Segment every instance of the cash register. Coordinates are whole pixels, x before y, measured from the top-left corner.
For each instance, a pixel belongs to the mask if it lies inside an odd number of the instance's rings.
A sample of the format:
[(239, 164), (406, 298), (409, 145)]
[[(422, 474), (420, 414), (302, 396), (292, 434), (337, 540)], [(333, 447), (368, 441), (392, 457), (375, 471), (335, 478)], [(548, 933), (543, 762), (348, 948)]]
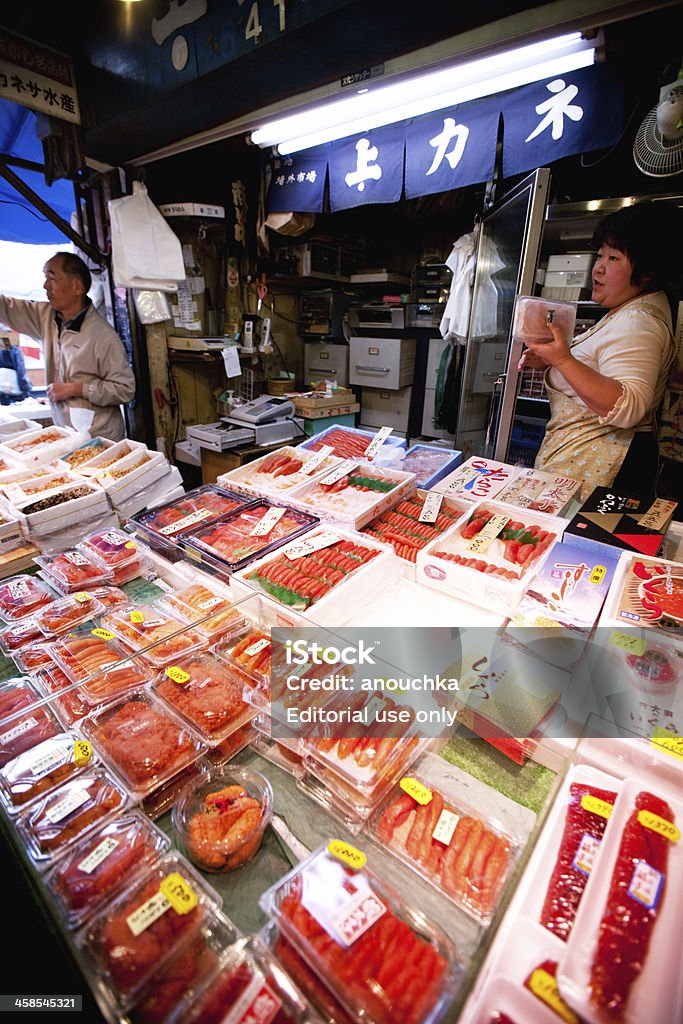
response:
[(202, 447), (217, 451), (222, 451), (245, 444), (270, 445), (291, 440), (299, 436), (303, 437), (303, 429), (294, 419), (295, 410), (292, 401), (284, 397), (264, 395), (234, 408), (229, 416), (222, 417), (218, 423), (189, 426), (186, 431), (188, 439), (196, 441)]

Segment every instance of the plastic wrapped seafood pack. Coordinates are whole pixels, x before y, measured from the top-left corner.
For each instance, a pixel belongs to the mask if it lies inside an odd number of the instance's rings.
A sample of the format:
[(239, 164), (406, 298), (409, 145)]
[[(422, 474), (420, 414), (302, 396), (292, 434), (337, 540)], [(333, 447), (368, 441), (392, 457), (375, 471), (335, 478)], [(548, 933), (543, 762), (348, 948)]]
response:
[(0, 616), (8, 623), (12, 623), (34, 613), (55, 599), (55, 593), (47, 584), (37, 577), (27, 574), (22, 574), (3, 580), (0, 584)]
[(170, 846), (170, 839), (137, 810), (117, 816), (71, 848), (46, 875), (45, 882), (69, 928), (77, 928), (116, 893), (129, 885), (132, 877), (139, 871), (157, 860)]
[(153, 671), (140, 660), (131, 658), (125, 647), (116, 641), (103, 638), (96, 628), (94, 632), (90, 630), (77, 631), (57, 639), (48, 649), (53, 660), (63, 671), (71, 682), (81, 682), (79, 693), (91, 705), (97, 705), (145, 685), (151, 677)]
[(154, 602), (150, 605), (132, 602), (129, 604), (115, 609), (101, 619), (101, 629), (114, 635), (133, 653), (142, 652), (141, 657), (151, 665), (157, 668), (164, 667), (176, 659), (206, 646), (207, 642), (205, 638), (168, 612), (163, 605)]
[(156, 864), (137, 877), (126, 891), (115, 897), (79, 932), (78, 941), (93, 981), (113, 1010), (119, 1011), (133, 1005), (146, 982), (172, 958), (186, 949), (221, 902), (220, 897), (201, 877), (183, 857), (175, 852), (165, 854)]
[(126, 697), (95, 710), (79, 723), (79, 732), (90, 741), (100, 757), (120, 775), (133, 795), (140, 799), (152, 792), (177, 773), (198, 759), (207, 750), (207, 744), (178, 716), (154, 695), (146, 691), (136, 691)]
[(17, 828), (27, 847), (29, 854), (38, 865), (43, 867), (52, 862), (81, 838), (86, 836), (99, 824), (111, 818), (128, 805), (129, 797), (124, 787), (102, 768), (93, 768), (59, 785), (56, 789), (35, 801), (17, 818)]
[(194, 626), (197, 632), (214, 642), (240, 629), (244, 623), (244, 617), (239, 607), (228, 597), (215, 592), (203, 583), (194, 583), (172, 593), (160, 600), (160, 605), (170, 610), (173, 615), (188, 625)]
[(105, 609), (103, 604), (93, 596), (91, 591), (79, 591), (74, 594), (57, 599), (35, 613), (34, 621), (45, 637), (54, 637), (82, 625), (102, 614)]
[(444, 499), (433, 522), (425, 522), (420, 519), (429, 492), (419, 492), (401, 501), (396, 507), (384, 512), (364, 527), (363, 532), (381, 542), (391, 544), (398, 556), (407, 562), (415, 564), (419, 551), (447, 530), (454, 526), (468, 505), (464, 502), (458, 502), (448, 499)]
[(210, 654), (198, 653), (179, 660), (159, 674), (153, 686), (153, 692), (191, 723), (204, 738), (213, 745), (219, 744), (253, 717), (256, 711), (242, 700), (243, 678), (229, 666)]
[(261, 905), (265, 913), (272, 918), (303, 959), (330, 989), (355, 1021), (371, 1020), (378, 1024), (420, 1024), (435, 1020), (446, 1002), (453, 998), (462, 970), (456, 951), (445, 935), (378, 878), (367, 866), (354, 870), (322, 846), (263, 894)]
[(177, 543), (180, 537), (185, 533), (200, 525), (207, 525), (214, 520), (249, 501), (246, 497), (223, 489), (214, 485), (204, 485), (174, 500), (151, 510), (138, 513), (131, 518), (130, 522), (137, 533), (145, 537), (153, 549), (178, 557)]
[(13, 814), (81, 772), (89, 765), (98, 762), (96, 757), (85, 758), (81, 756), (79, 746), (73, 733), (59, 732), (19, 755), (5, 765), (0, 771), (0, 798), (9, 814)]
[(247, 507), (233, 511), (210, 525), (191, 532), (183, 541), (185, 547), (205, 561), (218, 572), (231, 573), (259, 557), (306, 532), (318, 523), (318, 517), (261, 500), (253, 502)]
[[(304, 442), (299, 446), (310, 451), (317, 451), (324, 446), (332, 447), (334, 455), (344, 459), (350, 458), (361, 459), (365, 458), (367, 449), (374, 438), (376, 434), (352, 428), (339, 426), (332, 426), (327, 429), (314, 435), (311, 439)], [(405, 449), (406, 444), (405, 439), (394, 436), (390, 436), (384, 440), (384, 445), (396, 445)]]

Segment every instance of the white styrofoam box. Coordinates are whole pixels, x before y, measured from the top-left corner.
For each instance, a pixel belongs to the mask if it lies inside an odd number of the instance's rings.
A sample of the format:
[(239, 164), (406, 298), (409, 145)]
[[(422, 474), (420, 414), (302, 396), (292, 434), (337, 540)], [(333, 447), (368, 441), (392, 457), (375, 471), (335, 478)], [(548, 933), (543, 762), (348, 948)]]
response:
[(107, 491), (112, 501), (125, 500), (126, 496), (134, 493), (151, 484), (169, 470), (170, 466), (163, 453), (144, 448), (134, 451), (117, 461), (114, 465), (97, 473), (94, 480)]
[[(519, 603), (530, 581), (544, 563), (554, 543), (562, 537), (567, 521), (544, 513), (514, 509), (501, 503), (482, 501), (470, 510), (466, 511), (454, 526), (419, 552), (416, 563), (416, 581), (504, 615), (511, 615)], [(463, 533), (477, 513), (490, 514), (500, 518), (500, 530), (505, 529), (504, 520), (508, 524), (519, 523), (520, 527), (537, 528), (547, 534), (537, 543), (547, 543), (545, 549), (529, 563), (528, 559), (522, 565), (506, 559), (505, 541), (497, 539), (497, 534), (481, 551), (476, 550), (484, 538), (484, 528), (470, 537), (462, 537)], [(484, 566), (495, 566), (498, 571), (487, 571), (463, 564), (455, 558), (477, 562)]]
[(49, 464), (41, 465), (21, 466), (15, 463), (12, 468), (0, 472), (0, 493), (4, 495), (8, 485), (37, 479), (45, 476), (64, 468), (59, 459)]
[(96, 436), (79, 445), (63, 455), (62, 459), (69, 469), (75, 472), (79, 472), (82, 465), (98, 454), (101, 454), (104, 450), (112, 447), (116, 442), (100, 436)]
[(176, 442), (174, 448), (175, 460), (199, 467), (201, 466), (201, 446), (197, 443), (188, 440)]
[(459, 466), (456, 470), (433, 485), (431, 490), (474, 503), (484, 499), (494, 499), (499, 492), (518, 476), (523, 467), (518, 467), (477, 456), (472, 456)]
[[(371, 462), (350, 460), (350, 464), (355, 463), (349, 474), (360, 477), (365, 476), (396, 484), (391, 490), (385, 492), (362, 489), (350, 486), (338, 491), (325, 491), (325, 474), (298, 486), (288, 496), (288, 502), (294, 507), (319, 516), (323, 521), (338, 524), (347, 529), (360, 529), (383, 511), (395, 505), (414, 485), (416, 477), (414, 473), (380, 467)], [(337, 469), (343, 464), (340, 459)], [(333, 468), (330, 473), (337, 471)]]
[(7, 500), (15, 508), (20, 509), (56, 491), (60, 491), (72, 484), (81, 484), (83, 479), (67, 470), (47, 474), (27, 480), (6, 484), (4, 489)]
[[(397, 584), (400, 577), (399, 563), (392, 548), (336, 527), (330, 527), (321, 525), (308, 532), (305, 536), (252, 563), (231, 577), (231, 584), (235, 600), (247, 597), (256, 591), (261, 594), (266, 616), (271, 621), (277, 622), (277, 615), (273, 616), (278, 609), (289, 615), (296, 612), (311, 624), (336, 626), (349, 625), (360, 608), (380, 594), (388, 592)], [(303, 542), (313, 541), (323, 535), (331, 535), (335, 542), (345, 541), (375, 550), (377, 554), (367, 563), (362, 565), (337, 584), (324, 596), (305, 609), (295, 609), (278, 601), (272, 595), (264, 593), (258, 584), (248, 579), (273, 560), (285, 558), (288, 550)]]
[(593, 252), (583, 252), (581, 253), (553, 254), (549, 255), (547, 265), (547, 271), (551, 272), (558, 271), (590, 271), (597, 255)]
[[(340, 463), (340, 458), (330, 453), (320, 462), (317, 452), (300, 447), (286, 446), (219, 476), (216, 481), (218, 485), (238, 493), (251, 496), (284, 498), (296, 487), (331, 471)], [(286, 475), (275, 475), (278, 461), (284, 458), (299, 460), (302, 464), (300, 469)], [(305, 471), (307, 466), (316, 459), (316, 466), (309, 475)], [(274, 468), (271, 473), (268, 468), (271, 464)]]
[(24, 418), (18, 419), (12, 418), (0, 421), (0, 436), (12, 436), (21, 433), (41, 429), (41, 425), (36, 421)]
[[(683, 820), (683, 803), (679, 788), (668, 790), (664, 785), (646, 786), (639, 777), (625, 780), (602, 840), (600, 854), (591, 873), (566, 946), (559, 959), (558, 982), (568, 1005), (588, 1024), (601, 1024), (608, 1016), (591, 1000), (591, 971), (612, 880), (618, 861), (624, 831), (637, 812), (640, 830), (653, 829), (652, 835), (665, 845), (666, 860), (651, 865), (646, 858), (632, 857), (627, 876), (628, 885), (623, 893), (625, 928), (629, 928), (629, 906), (647, 918), (646, 910), (653, 910), (654, 922), (648, 944), (637, 945), (626, 955), (641, 958), (642, 966), (636, 973), (621, 1012), (609, 1016), (626, 1024), (638, 1024), (643, 1021), (674, 1021), (683, 1019), (683, 974), (680, 969), (680, 946), (671, 938), (678, 933), (683, 906), (683, 845), (680, 841), (680, 827)], [(618, 972), (620, 952), (618, 945), (608, 950), (609, 960)], [(650, 807), (638, 805), (638, 797), (645, 792), (658, 799), (657, 805), (650, 799)], [(666, 812), (659, 800), (669, 805)]]
[(100, 451), (90, 459), (79, 465), (79, 473), (88, 476), (95, 476), (101, 471), (109, 467), (119, 460), (135, 451), (146, 448), (145, 443), (126, 438)]
[(16, 464), (41, 464), (49, 462), (68, 452), (86, 440), (89, 435), (84, 432), (78, 432), (69, 427), (52, 426), (24, 432), (6, 439), (0, 445), (0, 457)]
[(12, 550), (26, 542), (27, 530), (25, 518), (22, 513), (15, 509), (4, 499), (0, 496), (0, 552)]
[[(37, 535), (56, 531), (62, 522), (69, 527), (79, 520), (89, 519), (111, 509), (106, 493), (100, 487), (80, 479), (77, 484), (71, 484), (61, 490), (67, 496), (72, 492), (86, 488), (87, 493), (74, 499), (69, 498), (48, 508), (32, 512), (26, 510), (32, 506), (28, 505), (24, 511), (28, 528), (31, 535)], [(52, 491), (51, 497), (60, 492)], [(36, 501), (42, 500), (37, 496)]]

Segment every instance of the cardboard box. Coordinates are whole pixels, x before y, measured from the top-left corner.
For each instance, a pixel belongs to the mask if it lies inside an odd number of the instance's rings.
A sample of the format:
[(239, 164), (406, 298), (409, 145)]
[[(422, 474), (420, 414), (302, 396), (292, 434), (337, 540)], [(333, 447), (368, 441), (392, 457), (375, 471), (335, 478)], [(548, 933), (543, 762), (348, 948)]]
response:
[(658, 498), (653, 502), (648, 498), (620, 495), (606, 487), (596, 487), (566, 528), (564, 539), (587, 545), (599, 544), (653, 556), (658, 555), (678, 502)]

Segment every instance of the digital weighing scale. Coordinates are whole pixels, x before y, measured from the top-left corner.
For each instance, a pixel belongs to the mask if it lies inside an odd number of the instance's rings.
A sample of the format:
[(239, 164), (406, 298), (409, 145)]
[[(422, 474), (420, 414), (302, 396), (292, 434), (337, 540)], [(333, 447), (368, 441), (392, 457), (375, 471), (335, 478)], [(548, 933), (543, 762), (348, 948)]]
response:
[(290, 440), (304, 433), (294, 418), (294, 405), (288, 398), (264, 395), (252, 401), (236, 407), (229, 416), (221, 417), (220, 422), (186, 427), (187, 438), (195, 441), (203, 447), (218, 451), (222, 451), (244, 444), (267, 445)]

